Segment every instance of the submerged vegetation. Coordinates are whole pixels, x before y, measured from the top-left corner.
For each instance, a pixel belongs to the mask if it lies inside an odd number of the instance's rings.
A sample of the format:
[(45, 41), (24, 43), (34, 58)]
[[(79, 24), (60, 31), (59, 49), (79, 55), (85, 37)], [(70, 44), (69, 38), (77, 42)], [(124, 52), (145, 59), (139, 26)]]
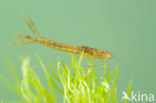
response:
[[(58, 103), (57, 98), (61, 98), (54, 92), (54, 88), (55, 89), (61, 93), (63, 97), (63, 103), (118, 103), (116, 96), (116, 86), (115, 88), (118, 71), (118, 67), (115, 67), (112, 71), (108, 70), (106, 65), (103, 65), (103, 75), (99, 83), (99, 78), (97, 78), (96, 74), (96, 70), (97, 70), (92, 63), (91, 59), (88, 64), (89, 66), (85, 69), (81, 64), (82, 60), (82, 56), (78, 59), (77, 59), (72, 55), (71, 54), (70, 65), (69, 67), (63, 60), (59, 59), (59, 60), (56, 65), (57, 69), (57, 73), (55, 67), (54, 69), (51, 63), (49, 63), (50, 73), (49, 71), (42, 61), (38, 55), (36, 55), (37, 58), (39, 62), (40, 63), (46, 78), (48, 87), (47, 89), (42, 83), (37, 74), (30, 65), (29, 66), (30, 61), (28, 58), (24, 57), (22, 59), (22, 80), (20, 80), (17, 74), (16, 70), (13, 65), (9, 60), (8, 63), (11, 73), (12, 76), (17, 87), (13, 87), (11, 83), (10, 83), (1, 73), (0, 78), (12, 91), (19, 95), (22, 99), (23, 100), (12, 101), (9, 103)], [(62, 85), (62, 87), (56, 83), (59, 81)], [(130, 91), (130, 85), (127, 91), (128, 94)], [(0, 103), (3, 103), (2, 99)], [(128, 101), (124, 100), (124, 103)]]

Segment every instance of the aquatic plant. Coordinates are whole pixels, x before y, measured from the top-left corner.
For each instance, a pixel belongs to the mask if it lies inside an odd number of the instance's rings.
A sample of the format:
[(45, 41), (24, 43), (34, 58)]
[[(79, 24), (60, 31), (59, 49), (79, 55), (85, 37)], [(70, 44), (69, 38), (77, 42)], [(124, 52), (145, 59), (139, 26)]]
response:
[[(22, 58), (22, 80), (20, 81), (18, 76), (16, 70), (10, 60), (8, 63), (11, 73), (12, 76), (17, 87), (13, 87), (11, 83), (10, 83), (1, 73), (0, 78), (13, 92), (19, 95), (22, 99), (23, 100), (11, 101), (11, 103), (57, 103), (57, 99), (55, 98), (58, 98), (53, 89), (57, 89), (62, 94), (64, 103), (118, 103), (116, 96), (116, 86), (115, 88), (118, 71), (118, 66), (111, 70), (108, 69), (106, 64), (103, 65), (103, 75), (101, 79), (97, 78), (96, 73), (97, 69), (92, 62), (92, 60), (90, 60), (87, 68), (85, 68), (81, 65), (83, 56), (82, 56), (78, 59), (75, 58), (75, 56), (71, 55), (70, 61), (70, 65), (69, 66), (61, 59), (60, 58), (56, 65), (57, 69), (57, 73), (56, 70), (50, 62), (49, 65), (51, 73), (44, 64), (43, 62), (37, 54), (36, 56), (39, 62), (40, 63), (46, 78), (48, 86), (48, 88), (45, 87), (42, 83), (38, 76), (33, 69), (29, 64), (30, 62), (29, 58), (23, 57)], [(63, 86), (61, 88), (56, 82), (56, 80), (60, 82)], [(127, 93), (127, 95), (130, 91), (131, 83), (128, 88)], [(128, 101), (124, 100), (124, 103)], [(0, 102), (3, 103), (3, 101)]]

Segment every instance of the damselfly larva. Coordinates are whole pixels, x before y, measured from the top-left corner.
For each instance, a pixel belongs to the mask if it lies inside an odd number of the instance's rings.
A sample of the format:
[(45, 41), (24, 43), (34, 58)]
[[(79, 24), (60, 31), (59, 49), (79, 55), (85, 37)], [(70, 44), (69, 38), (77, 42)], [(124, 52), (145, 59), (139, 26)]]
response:
[(101, 59), (109, 59), (113, 56), (112, 55), (108, 50), (101, 50), (94, 48), (93, 48), (86, 46), (79, 46), (63, 43), (47, 39), (40, 36), (35, 26), (30, 18), (25, 14), (23, 14), (23, 16), (27, 23), (29, 27), (37, 37), (38, 38), (35, 38), (31, 36), (27, 35), (23, 35), (19, 33), (16, 33), (15, 35), (16, 37), (21, 39), (25, 39), (26, 40), (19, 42), (15, 42), (11, 44), (21, 44), (21, 45), (30, 43), (35, 42), (37, 42), (43, 45), (63, 51), (73, 53), (80, 55), (83, 53), (83, 55), (87, 57), (91, 57)]

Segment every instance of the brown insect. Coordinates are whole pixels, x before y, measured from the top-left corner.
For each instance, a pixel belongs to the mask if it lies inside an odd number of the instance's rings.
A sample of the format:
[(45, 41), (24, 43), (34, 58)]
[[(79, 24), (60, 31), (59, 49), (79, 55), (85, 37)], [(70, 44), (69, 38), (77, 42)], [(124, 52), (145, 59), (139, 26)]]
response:
[(63, 43), (51, 40), (41, 37), (37, 31), (36, 27), (35, 26), (32, 21), (27, 15), (23, 14), (23, 16), (27, 23), (29, 27), (37, 37), (38, 38), (35, 38), (31, 36), (27, 35), (23, 35), (18, 33), (15, 34), (16, 37), (21, 39), (25, 39), (24, 41), (11, 43), (12, 44), (16, 45), (17, 43), (17, 45), (21, 44), (21, 45), (30, 43), (35, 42), (37, 42), (43, 45), (63, 51), (73, 53), (80, 55), (83, 53), (84, 56), (88, 57), (92, 57), (96, 59), (96, 58), (101, 59), (109, 59), (113, 56), (112, 55), (108, 50), (101, 50), (94, 48), (93, 48), (86, 46), (79, 46)]

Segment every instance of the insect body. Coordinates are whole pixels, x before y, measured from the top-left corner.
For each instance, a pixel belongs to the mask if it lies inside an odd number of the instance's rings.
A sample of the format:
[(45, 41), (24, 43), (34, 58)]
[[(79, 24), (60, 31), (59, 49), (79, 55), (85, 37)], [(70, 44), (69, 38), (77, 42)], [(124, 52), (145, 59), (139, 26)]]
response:
[(26, 44), (34, 42), (37, 42), (46, 46), (57, 49), (58, 50), (59, 50), (72, 53), (79, 54), (79, 55), (83, 53), (83, 55), (87, 57), (91, 57), (101, 59), (109, 59), (113, 56), (112, 55), (108, 50), (98, 50), (98, 49), (85, 46), (79, 46), (68, 44), (63, 43), (47, 39), (40, 36), (35, 27), (33, 23), (29, 17), (27, 15), (23, 14), (23, 16), (31, 30), (32, 30), (37, 37), (38, 38), (31, 37), (33, 36), (19, 34), (15, 34), (16, 37), (23, 39), (28, 39), (20, 42), (16, 42), (15, 44)]

